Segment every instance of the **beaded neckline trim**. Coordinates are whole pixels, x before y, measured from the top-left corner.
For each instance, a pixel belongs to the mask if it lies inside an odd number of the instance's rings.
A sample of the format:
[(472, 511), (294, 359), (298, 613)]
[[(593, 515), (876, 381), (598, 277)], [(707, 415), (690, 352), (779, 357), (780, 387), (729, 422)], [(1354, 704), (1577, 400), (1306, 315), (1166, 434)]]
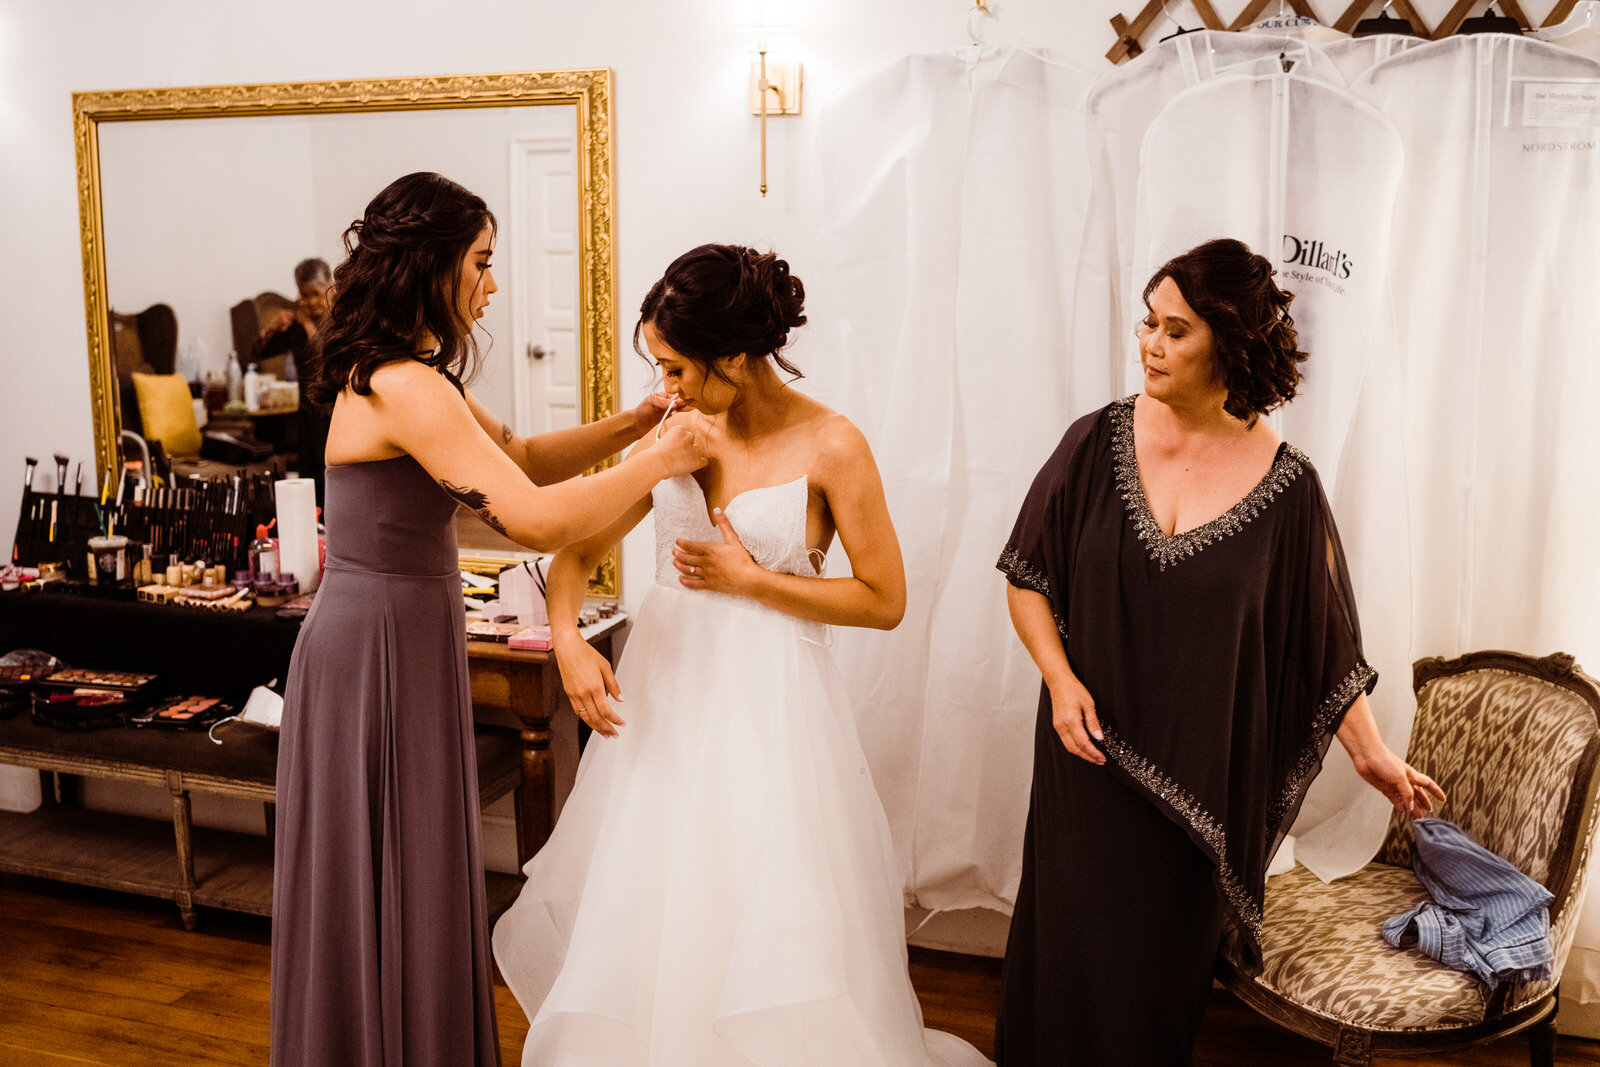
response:
[(1135, 450), (1133, 422), (1135, 395), (1113, 403), (1110, 407), (1117, 486), (1137, 534), (1161, 570), (1197, 553), (1211, 544), (1238, 533), (1264, 510), (1300, 473), (1307, 460), (1303, 453), (1291, 445), (1283, 442), (1269, 471), (1257, 485), (1239, 501), (1220, 516), (1196, 528), (1171, 536), (1164, 533), (1154, 518), (1141, 483)]

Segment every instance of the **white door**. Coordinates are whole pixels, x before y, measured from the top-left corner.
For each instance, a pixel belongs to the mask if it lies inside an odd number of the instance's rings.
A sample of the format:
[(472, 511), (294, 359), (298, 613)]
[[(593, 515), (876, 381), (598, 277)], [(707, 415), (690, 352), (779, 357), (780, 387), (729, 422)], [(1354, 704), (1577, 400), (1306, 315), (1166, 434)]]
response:
[(574, 426), (581, 422), (578, 335), (578, 204), (574, 143), (568, 138), (517, 138), (511, 144), (511, 207), (513, 318), (515, 430), (520, 436)]

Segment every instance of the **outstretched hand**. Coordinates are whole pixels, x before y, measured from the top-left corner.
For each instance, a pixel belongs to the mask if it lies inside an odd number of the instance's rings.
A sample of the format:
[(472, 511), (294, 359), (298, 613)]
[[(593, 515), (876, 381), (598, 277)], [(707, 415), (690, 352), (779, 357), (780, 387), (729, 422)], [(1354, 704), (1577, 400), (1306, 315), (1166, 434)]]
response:
[(1435, 800), (1442, 804), (1446, 799), (1444, 791), (1428, 776), (1413, 768), (1386, 747), (1372, 755), (1353, 761), (1359, 775), (1382, 794), (1398, 812), (1422, 817), (1433, 813)]
[(680, 573), (679, 582), (686, 588), (707, 590), (741, 595), (747, 591), (751, 582), (762, 570), (745, 547), (721, 508), (713, 512), (713, 519), (722, 537), (722, 542), (700, 542), (678, 539), (673, 550), (674, 562)]

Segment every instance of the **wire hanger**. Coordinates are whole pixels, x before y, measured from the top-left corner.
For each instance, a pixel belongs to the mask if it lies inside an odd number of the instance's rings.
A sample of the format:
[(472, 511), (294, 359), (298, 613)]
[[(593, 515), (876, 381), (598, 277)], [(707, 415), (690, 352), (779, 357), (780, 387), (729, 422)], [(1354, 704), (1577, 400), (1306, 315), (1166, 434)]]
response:
[(971, 43), (974, 47), (984, 47), (987, 43), (977, 27), (987, 19), (992, 20), (997, 17), (989, 5), (989, 0), (974, 0), (974, 6), (968, 11), (966, 23), (967, 34)]
[(1185, 34), (1196, 32), (1201, 27), (1186, 28), (1172, 15), (1168, 6), (1168, 0), (1162, 0), (1161, 8), (1162, 13), (1171, 24), (1175, 27), (1174, 32), (1158, 38), (1158, 44)]

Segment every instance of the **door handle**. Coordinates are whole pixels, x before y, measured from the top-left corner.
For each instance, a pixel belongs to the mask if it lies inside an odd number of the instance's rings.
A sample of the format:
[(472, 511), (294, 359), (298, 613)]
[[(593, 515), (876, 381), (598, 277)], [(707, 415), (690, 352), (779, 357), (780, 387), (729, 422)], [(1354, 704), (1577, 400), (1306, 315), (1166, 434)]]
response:
[(536, 344), (529, 344), (527, 347), (527, 354), (530, 359), (535, 360), (542, 360), (545, 356), (554, 354), (553, 351), (548, 351), (541, 346)]

